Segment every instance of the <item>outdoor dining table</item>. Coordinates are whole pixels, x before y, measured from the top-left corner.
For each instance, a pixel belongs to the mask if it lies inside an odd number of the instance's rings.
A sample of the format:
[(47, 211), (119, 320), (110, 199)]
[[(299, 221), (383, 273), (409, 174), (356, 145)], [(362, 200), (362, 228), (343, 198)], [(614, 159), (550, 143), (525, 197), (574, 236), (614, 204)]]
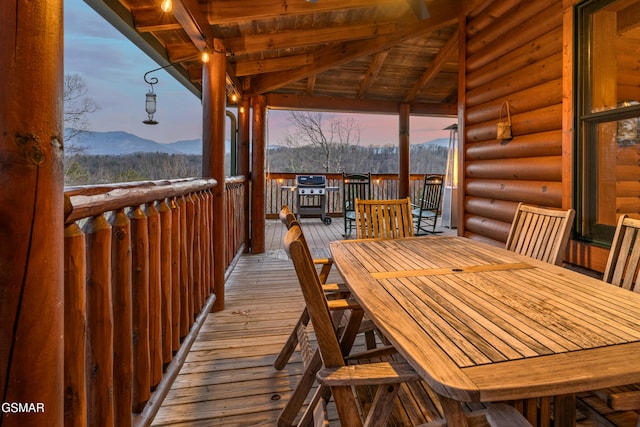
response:
[(583, 274), (513, 253), (504, 249), (462, 237), (430, 236), (387, 240), (351, 240), (335, 241), (330, 244), (332, 256), (350, 291), (376, 326), (439, 396), (449, 426), (466, 426), (461, 402), (490, 402), (545, 397), (554, 398), (554, 426), (575, 425), (575, 393), (640, 381), (640, 294), (619, 288)]

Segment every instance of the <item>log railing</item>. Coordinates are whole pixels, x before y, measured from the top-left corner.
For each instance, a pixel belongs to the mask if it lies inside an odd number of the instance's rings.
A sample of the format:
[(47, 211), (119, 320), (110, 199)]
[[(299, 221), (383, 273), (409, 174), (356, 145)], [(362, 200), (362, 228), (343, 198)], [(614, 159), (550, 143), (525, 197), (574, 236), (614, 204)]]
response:
[(233, 262), (234, 257), (243, 251), (246, 238), (246, 229), (247, 207), (245, 207), (245, 193), (246, 191), (245, 178), (242, 176), (227, 178), (225, 182), (226, 202), (226, 214), (227, 218), (226, 225), (226, 239), (227, 245), (225, 253), (226, 254), (225, 265), (227, 269)]
[[(212, 179), (187, 179), (180, 180), (69, 188), (65, 192), (65, 426), (127, 426), (148, 424), (156, 410), (150, 402), (160, 402), (178, 370), (202, 321), (213, 305), (213, 257), (211, 231), (213, 220), (213, 189), (217, 182)], [(244, 198), (244, 179), (230, 179), (227, 183), (228, 242), (226, 265), (242, 247), (244, 212), (241, 202)]]
[[(282, 187), (294, 187), (297, 173), (267, 173), (265, 201), (266, 199), (266, 218), (277, 218), (279, 211), (284, 204), (294, 208), (296, 201), (294, 193)], [(398, 197), (398, 176), (394, 174), (372, 174), (372, 199), (392, 199)], [(326, 202), (328, 216), (341, 216), (343, 200), (342, 174), (326, 174), (328, 187), (334, 187), (338, 190), (328, 192)], [(412, 202), (417, 203), (420, 199), (424, 174), (411, 174), (409, 191)]]

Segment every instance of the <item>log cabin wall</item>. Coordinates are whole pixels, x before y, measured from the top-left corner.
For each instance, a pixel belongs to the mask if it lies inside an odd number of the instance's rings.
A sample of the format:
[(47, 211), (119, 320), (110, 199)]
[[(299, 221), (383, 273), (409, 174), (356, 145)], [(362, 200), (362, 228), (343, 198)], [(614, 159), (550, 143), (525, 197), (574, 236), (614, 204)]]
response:
[[(557, 208), (563, 207), (562, 163), (563, 27), (563, 9), (561, 0), (540, 0), (533, 2), (522, 0), (495, 0), (484, 2), (476, 2), (477, 6), (469, 11), (465, 28), (466, 36), (465, 73), (462, 79), (465, 87), (463, 129), (464, 186), (463, 215), (460, 232), (467, 237), (504, 245), (518, 202)], [(496, 139), (496, 123), (507, 114), (501, 109), (505, 100), (510, 104), (513, 138), (504, 142)]]

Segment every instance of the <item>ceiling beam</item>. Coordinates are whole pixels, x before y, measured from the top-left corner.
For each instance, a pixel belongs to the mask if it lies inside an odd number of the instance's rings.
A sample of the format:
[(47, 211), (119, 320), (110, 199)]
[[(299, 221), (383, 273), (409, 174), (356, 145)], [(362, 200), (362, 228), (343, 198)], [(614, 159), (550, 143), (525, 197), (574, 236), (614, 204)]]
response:
[(356, 25), (304, 30), (289, 31), (274, 33), (253, 35), (242, 38), (225, 39), (225, 46), (237, 56), (280, 49), (311, 46), (319, 44), (341, 42), (351, 40), (372, 38), (380, 35), (394, 33), (399, 23), (383, 23), (380, 24)]
[[(381, 114), (398, 114), (400, 103), (391, 101), (355, 99), (349, 99), (343, 98), (270, 93), (266, 95), (267, 106), (274, 109), (303, 110), (313, 110), (347, 112), (353, 112)], [(415, 115), (441, 117), (456, 117), (457, 113), (457, 104), (416, 103), (410, 105), (411, 114)]]
[(373, 40), (362, 40), (349, 43), (343, 43), (333, 46), (322, 48), (314, 54), (314, 63), (288, 72), (270, 73), (252, 79), (252, 91), (257, 94), (263, 94), (277, 89), (292, 82), (297, 81), (339, 65), (349, 62), (357, 58), (373, 54), (381, 50), (388, 49), (400, 42), (409, 38), (435, 31), (455, 23), (459, 17), (459, 4), (452, 6), (449, 0), (437, 0), (430, 6), (431, 12), (431, 18), (403, 26), (394, 33), (379, 37)]
[(277, 1), (233, 0), (218, 0), (208, 12), (208, 19), (211, 25), (219, 25), (282, 17), (283, 15), (292, 16), (312, 13), (329, 12), (359, 8), (372, 8), (387, 4), (391, 5), (398, 4), (398, 0), (323, 0), (315, 2), (305, 1), (289, 1), (285, 0)]
[(376, 53), (372, 62), (371, 63), (358, 92), (358, 98), (363, 98), (370, 88), (375, 81), (391, 49), (386, 49)]
[(274, 72), (286, 70), (312, 64), (314, 60), (313, 55), (308, 54), (304, 55), (296, 55), (278, 58), (266, 59), (254, 61), (238, 62), (235, 66), (235, 74), (240, 77), (250, 75)]
[(171, 13), (165, 13), (158, 7), (151, 8), (132, 8), (131, 13), (134, 19), (135, 29), (142, 33), (158, 31), (164, 31), (181, 29), (180, 24)]
[(432, 62), (427, 68), (421, 78), (414, 85), (406, 96), (405, 98), (405, 102), (412, 102), (420, 91), (431, 82), (433, 81), (452, 55), (457, 52), (458, 42), (458, 33), (457, 31), (452, 34), (449, 40), (445, 43)]
[(202, 11), (197, 0), (175, 0), (172, 13), (175, 18), (180, 24), (192, 42), (201, 53), (208, 48), (213, 48), (213, 40), (215, 36), (214, 32)]
[(317, 76), (313, 75), (307, 78), (306, 92), (306, 95), (313, 95), (314, 89), (315, 89), (316, 77)]

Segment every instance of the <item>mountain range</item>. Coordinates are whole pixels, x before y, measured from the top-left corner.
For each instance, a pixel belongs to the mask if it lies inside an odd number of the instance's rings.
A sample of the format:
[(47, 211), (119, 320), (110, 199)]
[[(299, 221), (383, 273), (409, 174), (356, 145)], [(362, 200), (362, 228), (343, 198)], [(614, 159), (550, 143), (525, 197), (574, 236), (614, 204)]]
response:
[[(183, 140), (170, 143), (160, 143), (125, 132), (121, 131), (99, 132), (87, 131), (79, 134), (71, 140), (67, 142), (67, 152), (73, 151), (82, 153), (88, 155), (123, 155), (143, 152), (177, 154), (202, 155), (202, 144), (201, 139), (187, 140)], [(74, 147), (69, 150), (69, 146)]]
[[(79, 134), (69, 141), (66, 142), (67, 146), (67, 153), (80, 153), (88, 155), (124, 155), (138, 153), (160, 153), (175, 154), (198, 155), (202, 155), (202, 143), (201, 139), (186, 140), (177, 141), (172, 143), (159, 143), (152, 140), (139, 137), (133, 134), (122, 131), (99, 132), (87, 131)], [(427, 145), (434, 148), (437, 146), (447, 148), (449, 142), (449, 138), (440, 138), (419, 144), (414, 144), (414, 146)], [(269, 146), (270, 150), (278, 147), (276, 146)]]

